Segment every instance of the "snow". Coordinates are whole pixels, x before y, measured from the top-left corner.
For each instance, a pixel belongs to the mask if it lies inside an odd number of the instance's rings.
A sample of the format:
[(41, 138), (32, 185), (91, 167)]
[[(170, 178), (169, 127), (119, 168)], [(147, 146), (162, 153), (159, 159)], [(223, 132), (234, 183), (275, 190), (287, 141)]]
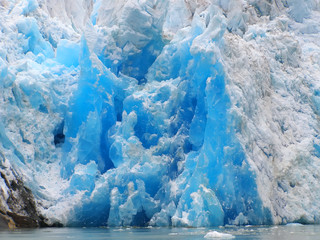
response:
[[(35, 195), (40, 212), (52, 222), (59, 221), (68, 226), (163, 226), (208, 227), (229, 224), (283, 224), (291, 222), (319, 223), (320, 185), (319, 146), (319, 92), (320, 52), (319, 1), (273, 1), (269, 3), (255, 0), (183, 1), (165, 0), (140, 1), (134, 0), (111, 1), (107, 0), (21, 1), (3, 0), (0, 6), (0, 170), (14, 169)], [(4, 200), (8, 191), (0, 180)], [(220, 234), (211, 231), (209, 235)]]

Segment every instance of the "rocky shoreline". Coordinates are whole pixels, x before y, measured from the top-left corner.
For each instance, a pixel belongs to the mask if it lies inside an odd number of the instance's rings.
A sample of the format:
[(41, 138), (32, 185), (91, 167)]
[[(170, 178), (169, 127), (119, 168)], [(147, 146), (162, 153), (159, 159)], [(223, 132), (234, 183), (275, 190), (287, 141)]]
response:
[[(0, 170), (0, 180), (5, 183), (6, 189), (2, 187), (0, 189), (0, 229), (30, 228), (49, 227), (53, 226), (46, 223), (46, 219), (41, 215), (37, 209), (33, 194), (32, 194), (31, 190), (24, 186), (22, 180), (17, 177), (15, 173), (11, 169), (11, 172), (15, 179), (8, 180), (13, 176), (8, 177), (5, 172)], [(52, 225), (55, 227), (61, 227), (62, 225), (58, 223)]]

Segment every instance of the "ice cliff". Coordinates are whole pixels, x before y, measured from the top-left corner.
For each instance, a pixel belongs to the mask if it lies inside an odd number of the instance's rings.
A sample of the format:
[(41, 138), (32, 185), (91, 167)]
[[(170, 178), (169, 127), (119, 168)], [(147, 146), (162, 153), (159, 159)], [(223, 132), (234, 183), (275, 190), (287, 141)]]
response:
[[(215, 226), (227, 224), (283, 224), (289, 222), (320, 223), (320, 0), (50, 0), (0, 0), (0, 204), (2, 213), (17, 212), (13, 205), (8, 204), (12, 191), (9, 184), (19, 178), (32, 193), (39, 213), (50, 224), (58, 222), (68, 226)], [(27, 217), (28, 212), (19, 212)]]

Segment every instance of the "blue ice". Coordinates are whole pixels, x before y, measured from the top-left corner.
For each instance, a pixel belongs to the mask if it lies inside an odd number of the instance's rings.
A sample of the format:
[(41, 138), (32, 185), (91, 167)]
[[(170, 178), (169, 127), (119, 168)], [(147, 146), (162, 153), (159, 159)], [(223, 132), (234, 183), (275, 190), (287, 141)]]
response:
[[(84, 33), (79, 43), (64, 39), (60, 40), (54, 52), (53, 47), (41, 34), (35, 18), (27, 16), (16, 25), (21, 39), (24, 54), (34, 55), (37, 65), (55, 69), (58, 76), (79, 75), (76, 84), (65, 105), (60, 103), (53, 107), (61, 117), (61, 121), (52, 133), (52, 142), (61, 156), (60, 165), (60, 176), (68, 185), (63, 192), (66, 200), (82, 198), (68, 214), (67, 226), (153, 226), (208, 227), (229, 224), (272, 224), (270, 210), (264, 207), (258, 192), (255, 173), (251, 170), (244, 150), (237, 136), (240, 120), (231, 111), (230, 94), (227, 90), (227, 78), (219, 52), (227, 26), (224, 16), (215, 6), (206, 12), (207, 16), (198, 16), (195, 11), (191, 25), (177, 32), (173, 39), (169, 41), (164, 39), (160, 32), (141, 27), (139, 31), (147, 37), (148, 42), (116, 63), (108, 53), (98, 52), (90, 47), (89, 40)], [(46, 108), (46, 99), (38, 88), (22, 81), (20, 88), (30, 101), (30, 106), (47, 115), (50, 109)], [(20, 162), (24, 162), (23, 157), (6, 135), (4, 128), (0, 121), (0, 138), (5, 148), (16, 152)], [(302, 21), (308, 14), (301, 16), (296, 13), (296, 2), (291, 2), (290, 12), (297, 21)], [(94, 26), (97, 21), (97, 11), (102, 1), (95, 1), (94, 13), (90, 19)], [(0, 77), (5, 78), (7, 74), (7, 69), (0, 57)], [(28, 11), (33, 11), (36, 7), (36, 1), (28, 1)], [(264, 37), (265, 32), (253, 32), (253, 37)], [(145, 13), (145, 24), (153, 24)], [(123, 40), (123, 48), (133, 44)]]
[[(149, 50), (145, 50), (130, 57), (135, 69), (132, 74), (126, 70), (126, 75), (100, 67), (90, 58), (91, 53), (83, 36), (80, 46), (62, 40), (58, 46), (56, 60), (63, 65), (76, 67), (79, 63), (81, 71), (78, 87), (70, 100), (64, 121), (65, 142), (62, 147), (63, 153), (61, 176), (71, 181), (67, 192), (72, 195), (83, 191), (83, 205), (75, 206), (75, 212), (68, 224), (73, 225), (97, 226), (101, 225), (116, 226), (138, 225), (143, 226), (150, 224), (158, 226), (216, 226), (232, 223), (238, 216), (242, 216), (247, 224), (264, 224), (272, 222), (269, 210), (264, 208), (260, 199), (255, 181), (255, 175), (250, 169), (243, 149), (236, 136), (237, 120), (229, 111), (230, 101), (226, 86), (223, 66), (214, 52), (196, 51), (191, 48), (198, 36), (210, 34), (200, 18), (195, 19), (186, 36), (182, 35), (164, 47), (160, 55), (152, 58), (145, 57)], [(218, 35), (209, 40), (211, 44), (218, 46), (222, 41)], [(151, 43), (158, 47), (162, 45), (162, 40), (158, 39)], [(79, 166), (85, 170), (79, 172)]]

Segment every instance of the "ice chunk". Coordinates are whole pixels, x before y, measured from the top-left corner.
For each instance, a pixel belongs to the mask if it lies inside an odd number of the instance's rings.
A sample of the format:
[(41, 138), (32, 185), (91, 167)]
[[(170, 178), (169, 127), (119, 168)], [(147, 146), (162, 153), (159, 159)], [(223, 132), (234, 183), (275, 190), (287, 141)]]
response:
[(211, 239), (209, 238), (218, 239), (232, 239), (236, 237), (231, 234), (218, 232), (216, 231), (211, 231), (207, 233), (204, 237), (205, 238)]
[(51, 59), (54, 55), (54, 53), (51, 46), (48, 42), (44, 40), (39, 30), (36, 19), (32, 17), (27, 17), (22, 19), (22, 18), (18, 20), (17, 24), (18, 32), (23, 34), (27, 43), (24, 47), (24, 52), (26, 53), (30, 51), (37, 55), (41, 53), (42, 54), (46, 57)]

